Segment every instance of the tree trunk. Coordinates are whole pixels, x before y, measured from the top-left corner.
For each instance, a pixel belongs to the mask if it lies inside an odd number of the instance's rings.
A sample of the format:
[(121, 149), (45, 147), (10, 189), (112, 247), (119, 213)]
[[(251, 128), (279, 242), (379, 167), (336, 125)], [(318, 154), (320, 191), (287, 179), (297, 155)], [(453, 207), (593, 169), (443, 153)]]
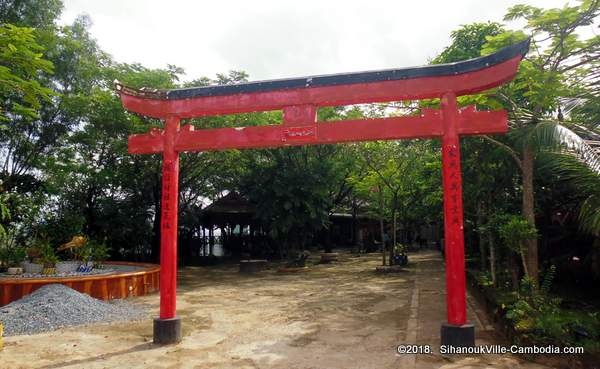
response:
[(209, 248), (208, 253), (209, 251), (209, 256), (213, 256), (214, 250), (214, 245), (215, 241), (214, 234), (214, 225), (211, 224), (209, 231)]
[(357, 208), (356, 201), (357, 200), (353, 199), (352, 204), (352, 242), (353, 246), (358, 246), (359, 242), (358, 231), (359, 231), (357, 213), (358, 209)]
[(380, 209), (380, 225), (381, 241), (382, 263), (383, 267), (384, 266), (386, 265), (385, 244), (385, 239), (384, 234), (385, 236), (384, 225), (384, 215), (383, 194), (381, 190), (381, 189), (379, 189), (379, 193)]
[(530, 277), (531, 275), (530, 271), (528, 269), (528, 263), (526, 259), (525, 252), (524, 254), (523, 248), (519, 249), (521, 250), (519, 254), (520, 254), (524, 273), (526, 276)]
[(161, 208), (159, 203), (155, 202), (155, 213), (153, 223), (153, 228), (151, 246), (151, 260), (155, 263), (160, 263), (160, 241), (161, 237), (160, 220)]
[(161, 178), (157, 172), (156, 179), (152, 187), (152, 191), (154, 206), (154, 214), (152, 234), (151, 247), (151, 252), (150, 259), (155, 263), (160, 263), (160, 258), (161, 222), (161, 199), (162, 195)]
[(332, 235), (331, 236), (332, 231), (331, 226), (327, 229), (326, 228), (324, 250), (325, 253), (329, 253), (333, 252)]
[(86, 232), (89, 236), (96, 236), (96, 228), (95, 205), (95, 189), (92, 187), (88, 189), (86, 195), (86, 201), (85, 199), (86, 206), (84, 210), (84, 214), (86, 222), (85, 228)]
[[(533, 182), (534, 168), (534, 153), (532, 147), (529, 145), (525, 145), (523, 154), (522, 165), (523, 186), (522, 201), (522, 212), (524, 217), (529, 221), (531, 225), (535, 226), (534, 186)], [(538, 284), (538, 240), (536, 238), (525, 241), (527, 266), (526, 270), (529, 275), (528, 275), (533, 281), (536, 287)]]
[(512, 287), (515, 291), (519, 289), (520, 271), (519, 263), (517, 260), (518, 257), (516, 253), (509, 251), (508, 260), (509, 267), (511, 278)]
[(486, 244), (485, 240), (486, 236), (481, 228), (484, 222), (484, 213), (483, 206), (480, 201), (477, 206), (477, 216), (478, 236), (480, 255), (480, 269), (485, 272), (487, 269), (487, 255)]
[(496, 260), (495, 249), (494, 238), (492, 235), (488, 235), (489, 252), (490, 256), (490, 272), (493, 286), (495, 287), (497, 286), (496, 267)]
[(201, 227), (202, 231), (202, 243), (201, 241), (202, 252), (201, 256), (205, 256), (206, 254), (206, 229), (203, 224)]
[(395, 255), (396, 235), (396, 207), (395, 200), (394, 202), (392, 212), (393, 213), (392, 220), (393, 218), (392, 231), (393, 232), (392, 239), (392, 244), (390, 248), (389, 257), (389, 265), (393, 265), (393, 259)]

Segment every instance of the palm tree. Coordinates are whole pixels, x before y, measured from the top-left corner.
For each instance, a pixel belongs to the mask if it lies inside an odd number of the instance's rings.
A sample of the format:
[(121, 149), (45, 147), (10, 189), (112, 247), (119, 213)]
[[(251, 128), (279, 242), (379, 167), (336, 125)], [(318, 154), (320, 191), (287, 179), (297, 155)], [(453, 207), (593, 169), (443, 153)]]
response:
[[(531, 34), (531, 46), (529, 54), (522, 63), (519, 73), (513, 82), (498, 90), (488, 104), (493, 105), (492, 99), (508, 108), (510, 121), (511, 131), (505, 140), (487, 139), (505, 150), (514, 160), (520, 171), (522, 182), (522, 214), (531, 224), (535, 226), (534, 185), (535, 158), (542, 152), (564, 148), (578, 150), (583, 161), (595, 168), (597, 164), (597, 156), (566, 126), (562, 106), (567, 98), (587, 99), (596, 97), (598, 54), (600, 50), (600, 36), (595, 36), (585, 40), (579, 40), (579, 28), (593, 24), (600, 11), (600, 0), (582, 0), (579, 5), (547, 10), (526, 5), (517, 5), (509, 9), (504, 20), (524, 19), (527, 23), (525, 27)], [(508, 31), (495, 36), (487, 37), (487, 42), (482, 51), (484, 55), (526, 37), (522, 31)], [(526, 255), (529, 277), (537, 284), (539, 271), (538, 262), (538, 239), (527, 240)]]
[(594, 275), (600, 276), (600, 172), (597, 166), (599, 156), (596, 150), (589, 151), (583, 156), (580, 152), (565, 146), (565, 150), (561, 152), (547, 152), (540, 156), (539, 161), (540, 167), (553, 175), (557, 182), (567, 186), (573, 189), (580, 201), (578, 208), (577, 218), (580, 230), (593, 236), (595, 240), (592, 246), (591, 259), (592, 268)]

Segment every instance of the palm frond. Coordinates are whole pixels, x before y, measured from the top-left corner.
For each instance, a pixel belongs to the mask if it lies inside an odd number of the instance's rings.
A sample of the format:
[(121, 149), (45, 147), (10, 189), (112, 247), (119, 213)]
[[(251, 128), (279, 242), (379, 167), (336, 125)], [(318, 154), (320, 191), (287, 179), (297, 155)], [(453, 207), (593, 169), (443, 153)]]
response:
[(563, 147), (565, 137), (564, 132), (560, 129), (561, 125), (556, 121), (546, 120), (534, 125), (528, 134), (528, 140), (534, 147), (538, 151), (560, 151)]
[(595, 235), (600, 235), (600, 175), (575, 156), (566, 153), (546, 152), (538, 156), (539, 169), (552, 174), (558, 182), (562, 182), (569, 185), (575, 191), (584, 199), (579, 207), (578, 222), (582, 231)]
[(591, 195), (581, 205), (578, 218), (580, 226), (583, 231), (587, 232), (596, 236), (600, 236), (600, 196), (596, 195)]
[(570, 154), (588, 166), (596, 174), (600, 175), (600, 155), (579, 135), (565, 126), (555, 121), (546, 120), (534, 125), (524, 128), (519, 132), (515, 133), (517, 145), (530, 145), (538, 152), (556, 152)]
[(545, 152), (536, 158), (536, 164), (540, 170), (555, 176), (558, 181), (572, 185), (584, 194), (590, 195), (595, 194), (600, 195), (600, 176), (584, 163), (575, 156), (571, 154), (563, 152)]

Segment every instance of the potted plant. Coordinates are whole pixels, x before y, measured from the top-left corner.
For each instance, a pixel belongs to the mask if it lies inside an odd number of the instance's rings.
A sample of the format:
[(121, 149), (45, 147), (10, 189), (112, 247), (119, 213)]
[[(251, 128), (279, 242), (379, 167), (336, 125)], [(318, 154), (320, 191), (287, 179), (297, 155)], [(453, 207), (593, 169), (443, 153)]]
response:
[(65, 260), (57, 262), (56, 267), (56, 273), (59, 274), (63, 274), (72, 273), (76, 272), (81, 263), (79, 261), (75, 260)]
[(56, 274), (56, 265), (59, 260), (57, 256), (52, 254), (47, 254), (49, 255), (45, 255), (40, 259), (43, 265), (43, 267), (42, 274), (49, 275)]
[(20, 264), (25, 258), (25, 250), (21, 247), (17, 245), (17, 240), (13, 231), (11, 231), (0, 233), (0, 267), (3, 271), (7, 271), (10, 275), (22, 274), (22, 269)]
[(58, 248), (58, 252), (63, 251), (67, 252), (69, 260), (60, 261), (56, 266), (58, 274), (62, 274), (71, 273), (77, 272), (82, 263), (80, 259), (79, 250), (85, 247), (88, 241), (86, 237), (81, 235), (77, 235), (72, 237), (70, 241), (62, 245)]
[(59, 260), (55, 253), (54, 249), (50, 245), (49, 243), (45, 243), (43, 248), (41, 250), (41, 254), (40, 261), (43, 265), (43, 269), (42, 273), (46, 275), (56, 274), (56, 265)]
[(79, 265), (76, 272), (90, 272), (93, 268), (93, 262), (91, 261), (92, 257), (92, 248), (90, 243), (87, 244), (74, 250), (75, 258), (79, 261)]
[(39, 247), (34, 245), (26, 249), (27, 260), (22, 263), (23, 268), (25, 273), (36, 274), (40, 274), (43, 269), (43, 265), (39, 261), (41, 256), (41, 252)]
[(103, 269), (104, 267), (104, 263), (110, 255), (109, 250), (105, 242), (92, 241), (89, 245), (91, 252), (91, 257), (94, 264), (94, 268)]
[(0, 272), (5, 272), (8, 266), (9, 262), (9, 250), (5, 248), (0, 248)]
[(24, 248), (20, 247), (14, 247), (9, 250), (8, 265), (7, 273), (10, 275), (17, 275), (23, 273), (23, 269), (21, 266), (22, 261), (25, 259), (26, 254)]
[(397, 243), (394, 248), (394, 260), (393, 258), (394, 265), (399, 265), (403, 266), (407, 265), (408, 261), (408, 257), (406, 253), (406, 246), (402, 244), (398, 243)]

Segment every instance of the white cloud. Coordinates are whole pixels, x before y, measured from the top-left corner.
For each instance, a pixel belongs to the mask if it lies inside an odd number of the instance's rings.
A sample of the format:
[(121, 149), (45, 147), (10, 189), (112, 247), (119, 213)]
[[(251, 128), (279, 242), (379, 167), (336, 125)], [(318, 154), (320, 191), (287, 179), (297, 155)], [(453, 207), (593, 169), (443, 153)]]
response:
[(186, 79), (215, 75), (233, 69), (247, 71), (254, 80), (407, 66), (425, 64), (448, 44), (450, 31), (470, 22), (500, 21), (507, 8), (517, 2), (527, 3), (543, 7), (561, 7), (564, 0), (531, 0), (527, 1), (501, 0), (488, 1), (474, 0), (435, 1), (431, 0), (413, 1), (354, 0), (338, 1), (253, 1), (223, 0), (219, 1), (151, 0), (65, 0), (65, 10), (60, 22), (69, 23), (79, 14), (86, 13), (93, 19), (91, 31), (101, 47), (121, 62), (138, 62), (149, 67), (164, 67), (170, 63), (184, 68), (187, 73)]

